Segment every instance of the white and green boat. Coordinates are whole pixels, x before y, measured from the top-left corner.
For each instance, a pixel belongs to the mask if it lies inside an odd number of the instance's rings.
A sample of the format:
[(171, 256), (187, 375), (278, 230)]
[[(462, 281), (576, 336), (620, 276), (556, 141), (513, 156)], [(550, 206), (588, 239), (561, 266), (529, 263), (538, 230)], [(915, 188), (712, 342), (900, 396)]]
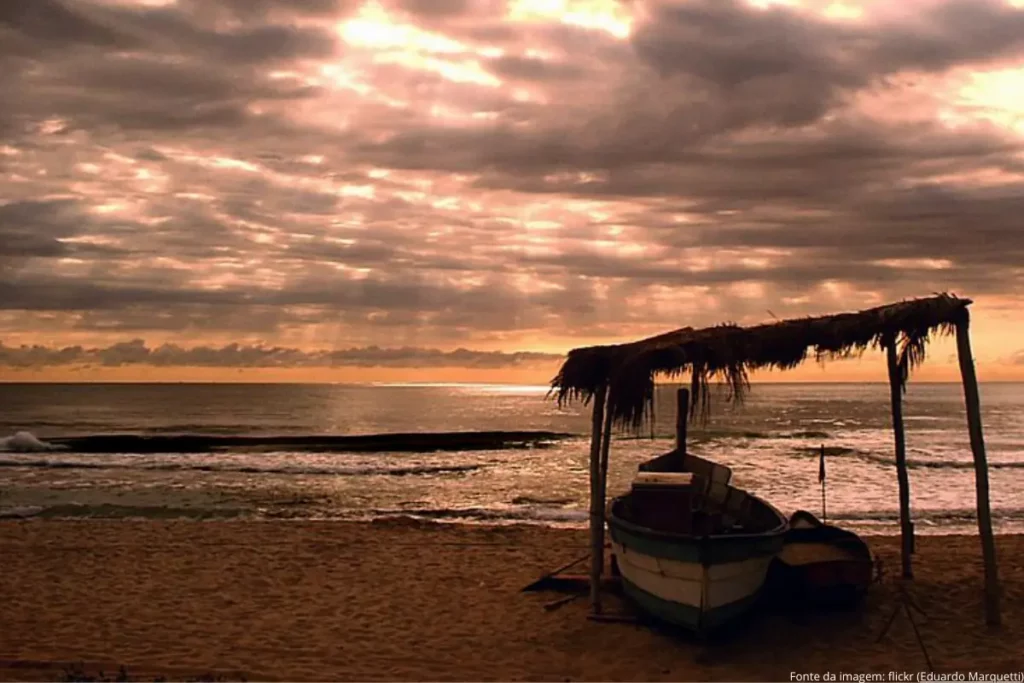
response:
[(731, 469), (696, 456), (673, 451), (642, 466), (630, 492), (611, 501), (608, 519), (615, 565), (625, 594), (649, 615), (700, 633), (713, 631), (737, 619), (754, 604), (764, 584), (772, 561), (782, 548), (788, 520), (770, 504), (731, 485)]

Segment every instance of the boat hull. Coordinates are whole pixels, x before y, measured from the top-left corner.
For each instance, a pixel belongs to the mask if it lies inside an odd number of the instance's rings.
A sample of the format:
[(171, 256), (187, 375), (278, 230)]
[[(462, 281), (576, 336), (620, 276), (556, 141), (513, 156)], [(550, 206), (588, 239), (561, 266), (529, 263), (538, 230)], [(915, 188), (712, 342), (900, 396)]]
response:
[(777, 531), (759, 535), (689, 537), (662, 533), (637, 526), (618, 517), (614, 513), (609, 516), (609, 529), (614, 553), (624, 592), (640, 609), (654, 617), (695, 632), (705, 633), (724, 627), (748, 611), (758, 598), (775, 555), (781, 550), (784, 526)]
[(808, 513), (800, 512), (794, 515), (794, 524), (798, 518), (811, 520), (806, 526), (793, 526), (786, 534), (783, 548), (777, 557), (770, 576), (777, 598), (799, 608), (834, 609), (851, 609), (862, 600), (874, 579), (875, 565), (874, 557), (866, 543), (854, 533), (821, 522)]

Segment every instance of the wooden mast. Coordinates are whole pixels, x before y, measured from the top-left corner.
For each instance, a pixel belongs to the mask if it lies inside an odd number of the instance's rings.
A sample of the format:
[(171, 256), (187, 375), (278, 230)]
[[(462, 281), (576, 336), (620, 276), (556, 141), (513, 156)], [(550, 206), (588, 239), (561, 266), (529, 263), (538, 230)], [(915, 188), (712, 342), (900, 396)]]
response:
[(1001, 624), (999, 579), (996, 554), (993, 536), (989, 500), (988, 468), (982, 428), (979, 394), (969, 335), (969, 313), (965, 308), (956, 323), (956, 332), (958, 356), (964, 391), (967, 417), (976, 481), (977, 517), (985, 570), (985, 602), (986, 622), (993, 627)]
[(591, 551), (590, 591), (591, 606), (594, 613), (600, 613), (600, 583), (604, 560), (603, 537), (603, 502), (601, 492), (601, 472), (602, 426), (604, 419), (607, 385), (603, 384), (595, 391), (593, 403), (590, 457), (590, 511), (589, 515)]
[(686, 451), (687, 429), (687, 424), (689, 412), (689, 390), (684, 387), (680, 387), (677, 392), (676, 440), (676, 449), (681, 456), (685, 456)]
[(899, 489), (902, 573), (903, 578), (912, 580), (913, 574), (911, 557), (914, 547), (914, 532), (910, 516), (910, 498), (909, 479), (906, 458), (905, 436), (902, 409), (902, 387), (901, 374), (898, 366), (895, 337), (891, 336), (885, 339), (891, 402), (892, 422), (895, 440), (895, 457)]

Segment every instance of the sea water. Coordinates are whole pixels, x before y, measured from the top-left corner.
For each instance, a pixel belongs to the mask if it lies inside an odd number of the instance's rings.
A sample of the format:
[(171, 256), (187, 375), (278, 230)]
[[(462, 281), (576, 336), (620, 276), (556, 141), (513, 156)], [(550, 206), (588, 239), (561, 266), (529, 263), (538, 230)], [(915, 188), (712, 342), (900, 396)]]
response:
[[(525, 522), (565, 526), (585, 526), (588, 491), (589, 415), (582, 406), (557, 407), (543, 387), (492, 385), (405, 386), (201, 384), (0, 384), (0, 517), (367, 519), (399, 515), (490, 524)], [(690, 425), (689, 450), (732, 467), (736, 484), (765, 498), (787, 514), (801, 508), (822, 515), (822, 488), (818, 480), (820, 446), (826, 446), (825, 512), (828, 518), (865, 533), (896, 531), (898, 500), (887, 384), (756, 384), (740, 406), (716, 398), (709, 423)], [(976, 529), (974, 474), (960, 385), (911, 383), (904, 405), (913, 517), (919, 533), (971, 532)], [(246, 447), (209, 450), (201, 447), (176, 453), (81, 453), (54, 445), (64, 437), (118, 434), (273, 437), (465, 430), (546, 430), (570, 435), (525, 449), (423, 453), (346, 452), (290, 446), (261, 445), (258, 437)], [(992, 383), (981, 387), (994, 523), (998, 532), (1024, 531), (1024, 509), (1015, 493), (1024, 488), (1024, 385)], [(639, 463), (672, 448), (674, 433), (674, 388), (658, 388), (655, 423), (641, 434), (620, 433), (612, 442), (609, 493), (626, 490)]]

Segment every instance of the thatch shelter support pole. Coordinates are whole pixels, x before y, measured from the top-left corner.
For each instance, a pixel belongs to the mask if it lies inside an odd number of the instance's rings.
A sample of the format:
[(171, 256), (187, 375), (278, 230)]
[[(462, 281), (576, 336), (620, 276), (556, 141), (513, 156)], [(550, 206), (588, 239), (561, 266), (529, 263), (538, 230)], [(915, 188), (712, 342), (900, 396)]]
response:
[(986, 622), (993, 627), (1001, 624), (998, 569), (992, 527), (989, 497), (988, 468), (982, 426), (979, 393), (969, 335), (969, 314), (965, 308), (962, 317), (956, 323), (956, 333), (959, 363), (964, 389), (967, 418), (976, 479), (977, 517), (985, 570), (985, 602)]
[[(605, 416), (602, 434), (601, 450), (600, 461), (601, 459), (598, 516), (596, 520), (598, 544), (601, 549), (601, 556), (600, 571), (597, 577), (599, 585), (601, 581), (604, 565), (605, 530), (607, 490), (611, 435), (612, 431), (612, 402), (613, 398), (610, 391), (606, 399)], [(601, 610), (601, 597), (598, 592), (597, 602), (592, 605), (593, 614), (599, 614)]]
[(895, 442), (895, 457), (899, 489), (902, 571), (903, 579), (913, 579), (912, 558), (914, 544), (912, 523), (910, 517), (910, 496), (909, 479), (906, 456), (905, 436), (902, 409), (902, 380), (897, 358), (895, 338), (891, 337), (885, 341), (891, 402), (892, 419)]
[(687, 424), (689, 412), (689, 391), (686, 387), (678, 389), (677, 394), (676, 440), (676, 449), (681, 455), (685, 455), (686, 451), (687, 431)]
[(601, 385), (594, 394), (593, 403), (590, 457), (590, 513), (589, 517), (591, 548), (590, 594), (592, 611), (599, 614), (601, 607), (600, 584), (604, 561), (603, 534), (603, 503), (601, 491), (601, 471), (602, 429), (604, 418), (607, 389), (607, 385)]

